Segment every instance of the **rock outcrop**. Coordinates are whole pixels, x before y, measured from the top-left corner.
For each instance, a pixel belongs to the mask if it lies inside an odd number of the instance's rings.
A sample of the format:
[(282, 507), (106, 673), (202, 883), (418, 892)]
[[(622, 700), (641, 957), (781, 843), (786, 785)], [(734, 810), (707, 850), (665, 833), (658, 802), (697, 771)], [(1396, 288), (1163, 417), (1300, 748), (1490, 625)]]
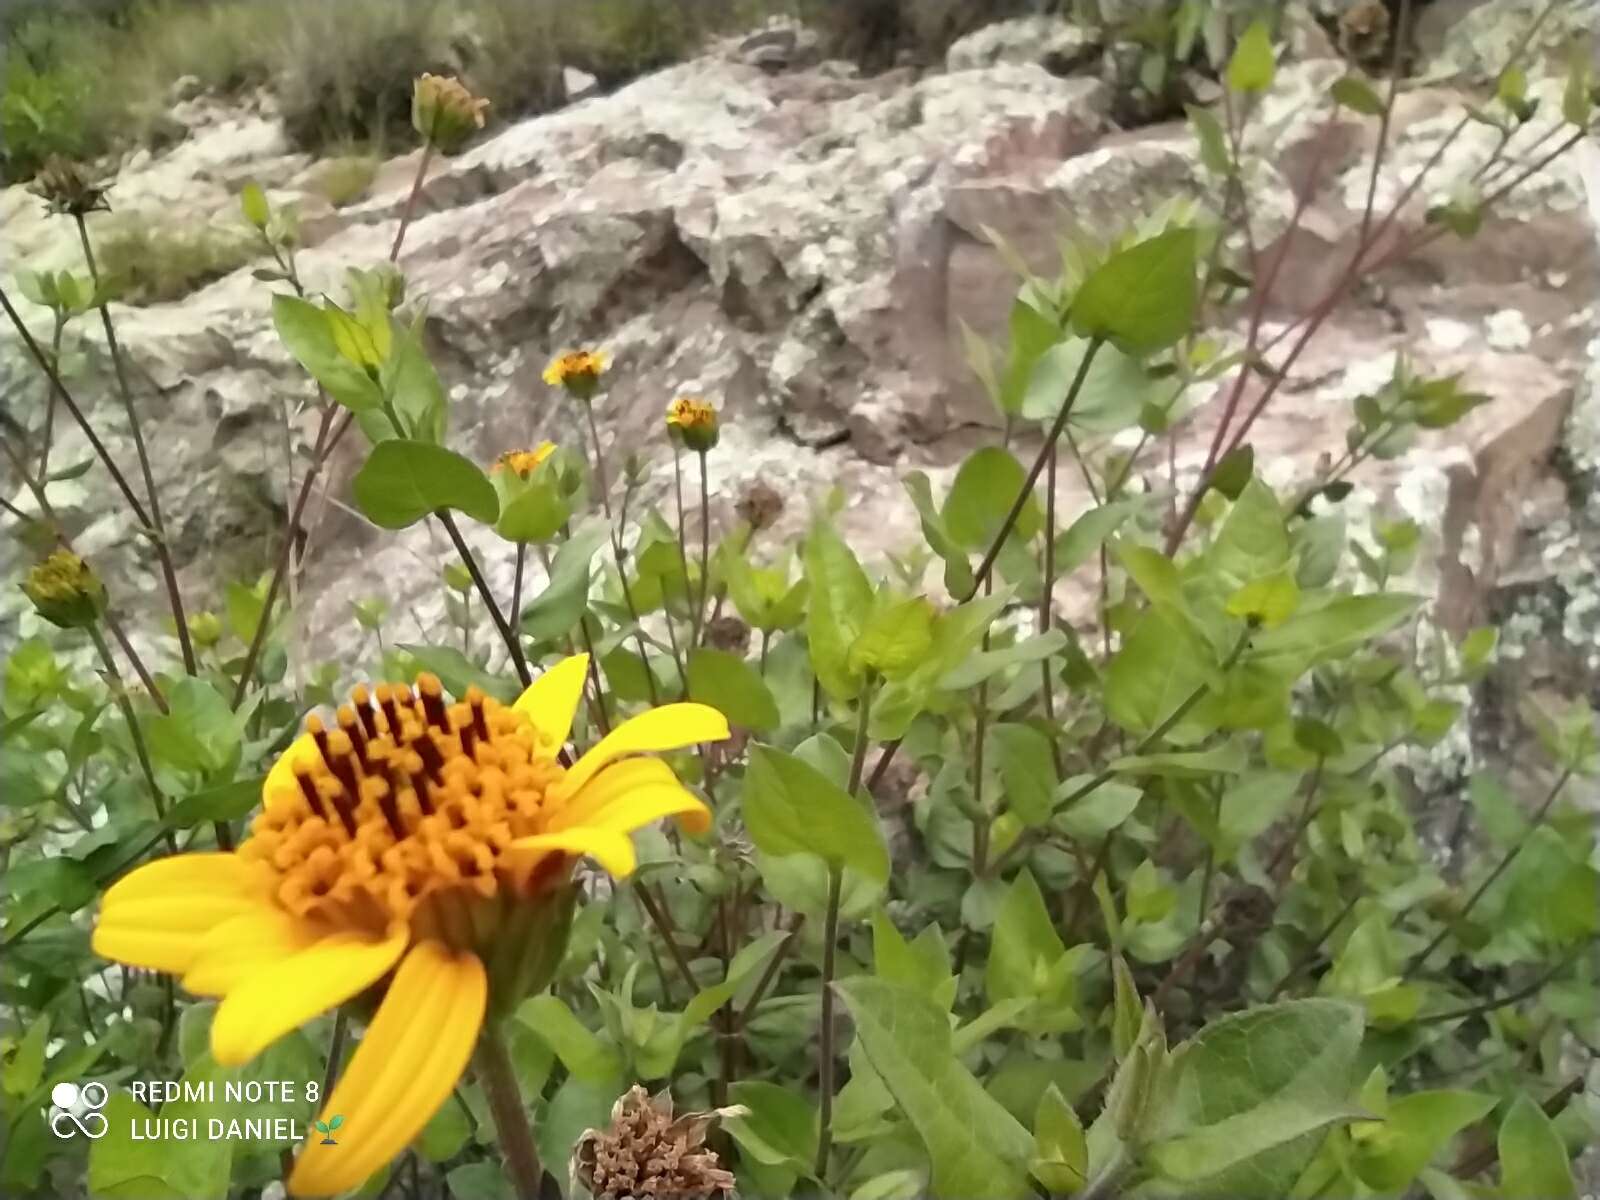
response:
[[(804, 522), (807, 498), (842, 487), (846, 530), (870, 553), (901, 549), (916, 533), (898, 478), (914, 466), (940, 477), (999, 423), (963, 358), (961, 327), (1000, 337), (1017, 281), (994, 235), (1041, 270), (1051, 268), (1063, 229), (1104, 231), (1176, 194), (1214, 206), (1219, 198), (1184, 124), (1116, 129), (1109, 87), (1071, 60), (1079, 31), (1038, 18), (982, 31), (952, 49), (948, 72), (864, 77), (844, 62), (812, 62), (809, 40), (762, 34), (548, 115), (502, 127), (431, 173), (400, 259), (453, 400), (451, 444), (483, 460), (539, 437), (579, 441), (574, 411), (538, 380), (546, 357), (567, 346), (603, 343), (617, 363), (598, 411), (609, 455), (638, 450), (655, 468), (645, 500), (667, 497), (672, 468), (660, 416), (674, 394), (704, 392), (724, 406), (726, 434), (712, 457), (714, 517), (724, 519), (743, 484), (761, 478), (790, 497), (789, 530)], [(1595, 555), (1594, 446), (1567, 433), (1599, 424), (1590, 406), (1573, 413), (1589, 352), (1600, 269), (1576, 160), (1566, 158), (1520, 189), (1471, 242), (1445, 238), (1354, 291), (1305, 353), (1252, 441), (1271, 479), (1309, 481), (1322, 451), (1342, 446), (1352, 397), (1382, 383), (1402, 349), (1426, 372), (1453, 372), (1494, 399), (1461, 427), (1363, 469), (1345, 506), (1354, 529), (1376, 507), (1411, 514), (1430, 532), (1421, 578), (1440, 595), (1436, 619), (1452, 632), (1506, 613), (1520, 595), (1589, 614), (1578, 651), (1600, 666), (1600, 612), (1560, 581), (1574, 554)], [(312, 388), (274, 338), (267, 288), (243, 269), (173, 304), (116, 309), (185, 581), (199, 596), (218, 583), (217, 550), (227, 571), (262, 568), (281, 529), (290, 474), (301, 471), (314, 423)], [(1349, 260), (1370, 186), (1383, 207), (1398, 198), (1470, 102), (1450, 81), (1402, 92), (1376, 182), (1369, 169), (1377, 122), (1325, 104), (1344, 63), (1314, 56), (1283, 65), (1247, 142), (1257, 236), (1286, 262), (1264, 318), (1271, 338), (1312, 310)], [(118, 173), (105, 222), (233, 223), (236, 189), (255, 178), (278, 204), (299, 203), (307, 236), (299, 270), (311, 289), (338, 292), (344, 270), (384, 259), (416, 165), (414, 155), (381, 166), (366, 201), (338, 210), (308, 187), (310, 161), (288, 151), (269, 102), (235, 113), (199, 97), (178, 105), (191, 135), (164, 155), (135, 154)], [(359, 643), (350, 603), (380, 593), (425, 637), (441, 637), (437, 573), (446, 548), (426, 527), (379, 537), (347, 508), (348, 482), (363, 454), (354, 436), (341, 448), (307, 528), (309, 563), (299, 586), (304, 630), (318, 655)], [(125, 595), (156, 594), (149, 564), (127, 550), (128, 532), (96, 470), (51, 486), (87, 551), (121, 557)], [(72, 232), (17, 187), (0, 196), (6, 267), (76, 265)], [(1494, 149), (1495, 131), (1471, 126), (1390, 230), (1403, 237)], [(1197, 472), (1220, 407), (1195, 394), (1172, 464), (1181, 480)], [(1, 334), (0, 367), (17, 421), (37, 426), (41, 392)], [(93, 363), (75, 385), (125, 450), (94, 330), (83, 324)], [(1509, 151), (1524, 162), (1560, 110), (1553, 83), (1539, 82), (1546, 102)], [(1071, 471), (1062, 473), (1061, 510), (1070, 515), (1090, 503)], [(1167, 447), (1152, 445), (1139, 468), (1166, 479)], [(1309, 187), (1313, 195), (1292, 239), (1282, 242), (1291, 212)], [(82, 439), (67, 433), (56, 461), (85, 458)], [(509, 563), (496, 561), (491, 578), (509, 589)], [(1551, 555), (1558, 530), (1575, 548)]]

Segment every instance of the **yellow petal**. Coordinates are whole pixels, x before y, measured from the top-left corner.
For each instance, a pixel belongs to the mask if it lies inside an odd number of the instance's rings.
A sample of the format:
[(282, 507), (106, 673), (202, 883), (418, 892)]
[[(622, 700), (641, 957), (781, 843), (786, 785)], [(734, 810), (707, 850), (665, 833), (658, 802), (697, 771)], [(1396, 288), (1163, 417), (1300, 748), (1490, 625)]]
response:
[(648, 710), (624, 722), (583, 755), (555, 789), (555, 798), (560, 799), (572, 796), (606, 765), (627, 754), (672, 750), (699, 743), (723, 740), (731, 736), (726, 718), (714, 708), (698, 703), (675, 703)]
[(223, 1067), (242, 1064), (298, 1025), (356, 995), (386, 974), (399, 959), (409, 938), (409, 928), (399, 923), (381, 940), (341, 931), (304, 950), (268, 963), (239, 982), (219, 1005), (210, 1031), (213, 1056)]
[(287, 1183), (293, 1196), (329, 1196), (357, 1186), (409, 1144), (448, 1097), (465, 1068), (480, 1029), (486, 1004), (487, 982), (482, 962), (469, 953), (453, 953), (438, 942), (426, 941), (415, 946), (402, 963), (385, 998), (344, 1073), (323, 1106), (321, 1120), (340, 1113), (344, 1119), (335, 1135), (338, 1146), (321, 1146), (321, 1134), (310, 1133)]
[(109, 888), (102, 899), (102, 912), (126, 900), (140, 900), (158, 897), (184, 897), (202, 900), (211, 896), (264, 895), (270, 886), (271, 872), (264, 864), (229, 853), (186, 853), (156, 859), (128, 873)]
[(133, 966), (179, 974), (188, 970), (200, 952), (206, 938), (216, 926), (243, 914), (266, 911), (269, 901), (245, 897), (200, 895), (195, 898), (182, 897), (123, 900), (98, 917), (91, 945), (97, 954)]
[(193, 994), (224, 997), (257, 970), (288, 958), (312, 946), (334, 932), (325, 925), (299, 917), (277, 907), (264, 907), (231, 918), (216, 926), (203, 937), (193, 961), (182, 979), (183, 986)]
[[(665, 765), (656, 760), (640, 759), (616, 764), (608, 768), (553, 815), (547, 827), (551, 832), (579, 825), (590, 825), (630, 832), (667, 816), (675, 816), (689, 833), (700, 834), (710, 828), (711, 813), (702, 801), (677, 782)], [(632, 769), (646, 764), (658, 768), (660, 772), (640, 772)], [(611, 785), (613, 775), (629, 776), (622, 786)]]
[(632, 873), (638, 861), (632, 841), (624, 832), (585, 825), (518, 839), (510, 844), (514, 850), (547, 852), (556, 851), (587, 856), (595, 860), (613, 877), (622, 878)]
[(538, 734), (541, 748), (551, 754), (566, 742), (582, 695), (589, 664), (589, 655), (579, 654), (566, 658), (547, 670), (529, 685), (512, 707), (531, 722)]
[(295, 769), (298, 764), (309, 772), (323, 762), (315, 741), (309, 733), (301, 733), (271, 767), (263, 785), (262, 800), (264, 808), (268, 809), (303, 795), (297, 782)]

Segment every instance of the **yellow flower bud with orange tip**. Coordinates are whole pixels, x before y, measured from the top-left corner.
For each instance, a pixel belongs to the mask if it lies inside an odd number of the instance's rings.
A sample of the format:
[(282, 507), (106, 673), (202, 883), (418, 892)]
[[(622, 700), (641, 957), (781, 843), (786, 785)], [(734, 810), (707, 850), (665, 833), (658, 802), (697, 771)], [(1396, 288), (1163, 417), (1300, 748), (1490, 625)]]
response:
[(562, 387), (581, 400), (588, 401), (598, 391), (601, 375), (609, 368), (610, 356), (604, 350), (586, 350), (567, 351), (554, 357), (544, 370), (542, 377), (546, 385)]
[(424, 73), (415, 81), (412, 110), (413, 125), (425, 142), (444, 153), (450, 153), (459, 148), (471, 134), (485, 125), (485, 113), (491, 103), (486, 99), (475, 97), (457, 78), (440, 76)]
[(85, 561), (69, 550), (59, 549), (30, 570), (21, 587), (41, 617), (62, 628), (84, 628), (94, 625), (105, 611), (107, 599), (104, 586)]
[(706, 399), (695, 397), (679, 397), (667, 407), (666, 424), (673, 439), (692, 450), (703, 454), (716, 446), (720, 435), (719, 420), (716, 408)]

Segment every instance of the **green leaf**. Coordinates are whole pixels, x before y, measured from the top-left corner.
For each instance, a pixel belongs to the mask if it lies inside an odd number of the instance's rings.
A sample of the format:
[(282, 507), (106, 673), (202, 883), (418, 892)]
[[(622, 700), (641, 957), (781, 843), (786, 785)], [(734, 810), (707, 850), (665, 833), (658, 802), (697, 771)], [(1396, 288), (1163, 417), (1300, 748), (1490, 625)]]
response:
[(890, 679), (903, 678), (924, 661), (932, 645), (934, 609), (928, 601), (920, 597), (885, 603), (886, 594), (880, 592), (869, 615), (847, 653), (847, 668), (853, 675), (872, 671)]
[(1228, 452), (1215, 466), (1209, 479), (1210, 486), (1230, 500), (1237, 500), (1252, 478), (1254, 470), (1254, 447), (1245, 443)]
[(816, 1151), (816, 1113), (810, 1100), (801, 1091), (769, 1082), (741, 1081), (732, 1086), (729, 1099), (749, 1110), (747, 1116), (726, 1118), (722, 1124), (744, 1152), (762, 1164), (770, 1166), (791, 1166), (809, 1176)]
[(153, 719), (149, 726), (150, 750), (159, 758), (179, 768), (203, 771), (219, 770), (229, 762), (239, 748), (244, 719), (209, 681), (196, 677), (184, 677), (170, 687), (167, 696), (169, 711)]
[(1268, 24), (1259, 18), (1252, 22), (1240, 39), (1227, 67), (1225, 77), (1230, 91), (1250, 93), (1264, 91), (1272, 85), (1276, 66), (1275, 55)]
[(1353, 1116), (1347, 1102), (1354, 1086), (1354, 1070), (1363, 1035), (1362, 1009), (1338, 1001), (1315, 999), (1265, 1005), (1212, 1022), (1173, 1053), (1168, 1104), (1158, 1113), (1151, 1154), (1164, 1171), (1188, 1184), (1187, 1196), (1285, 1196), (1317, 1147), (1317, 1130)]
[[(1108, 780), (1057, 815), (1050, 824), (1079, 842), (1098, 842), (1132, 815), (1144, 793), (1136, 787)], [(1079, 775), (1061, 783), (1057, 794), (1067, 797), (1088, 782), (1088, 776)]]
[(849, 651), (869, 614), (873, 599), (873, 588), (852, 551), (826, 519), (815, 521), (806, 542), (804, 557), (810, 601), (806, 627), (811, 659), (819, 684), (833, 697), (842, 700), (853, 699), (862, 680), (848, 668)]
[(945, 672), (938, 680), (938, 686), (946, 690), (961, 690), (969, 688), (1005, 670), (1045, 661), (1067, 646), (1070, 640), (1060, 628), (1052, 628), (1049, 632), (1024, 639), (1010, 646), (995, 650), (968, 653), (960, 664)]
[(391, 320), (392, 351), (380, 370), (380, 383), (408, 438), (437, 445), (443, 441), (446, 429), (447, 405), (446, 392), (416, 333)]
[(932, 1163), (932, 1194), (975, 1200), (1011, 1200), (1031, 1194), (1026, 1174), (1035, 1141), (953, 1055), (948, 1015), (932, 999), (909, 988), (875, 979), (859, 977), (835, 984), (854, 1020), (857, 1039), (870, 1063), (920, 1136)]
[(623, 1064), (616, 1049), (602, 1041), (584, 1025), (563, 1000), (553, 994), (542, 994), (526, 1000), (515, 1011), (516, 1020), (536, 1033), (558, 1057), (573, 1077), (595, 1084), (607, 1082), (621, 1073)]
[(475, 685), (504, 704), (514, 702), (519, 690), (515, 679), (490, 673), (468, 658), (459, 650), (453, 647), (403, 643), (395, 647), (414, 658), (420, 667), (438, 676), (447, 691), (458, 698), (464, 696), (468, 688)]
[(1194, 229), (1175, 228), (1119, 251), (1089, 275), (1074, 297), (1071, 313), (1075, 324), (1087, 336), (1108, 339), (1135, 353), (1151, 352), (1171, 346), (1191, 330), (1195, 308), (1196, 239)]
[(125, 1092), (114, 1091), (104, 1111), (108, 1134), (90, 1144), (86, 1184), (90, 1195), (109, 1200), (186, 1200), (185, 1193), (167, 1181), (173, 1158), (182, 1154), (189, 1143), (158, 1139), (133, 1139), (133, 1130), (147, 1128), (145, 1122), (155, 1122), (155, 1114)]
[(51, 1020), (49, 1012), (43, 1012), (33, 1018), (26, 1032), (18, 1042), (0, 1077), (0, 1082), (8, 1094), (15, 1097), (24, 1097), (36, 1089), (43, 1078)]
[(1538, 1198), (1542, 1200), (1576, 1200), (1577, 1190), (1564, 1143), (1553, 1122), (1540, 1106), (1525, 1095), (1518, 1095), (1499, 1130), (1498, 1150), (1501, 1167), (1501, 1194), (1508, 1198)]
[(1382, 593), (1357, 595), (1338, 595), (1317, 605), (1303, 604), (1296, 614), (1276, 629), (1262, 631), (1252, 639), (1249, 657), (1256, 662), (1283, 658), (1304, 660), (1307, 664), (1343, 656), (1406, 621), (1420, 605), (1420, 598), (1404, 594)]
[(1336, 81), (1330, 88), (1330, 93), (1335, 102), (1363, 115), (1381, 116), (1387, 105), (1367, 80), (1359, 75), (1349, 74)]
[(1048, 1012), (1042, 1012), (1037, 1032), (1065, 1032), (1082, 1024), (1072, 1007), (1076, 984), (1071, 972), (1074, 962), (1069, 958), (1033, 875), (1024, 867), (1009, 886), (996, 915), (985, 979), (985, 993), (990, 1005), (1000, 1005), (1012, 1000), (1036, 999), (1051, 1006)]
[(743, 810), (750, 838), (763, 853), (776, 856), (814, 855), (835, 867), (848, 866), (876, 884), (887, 883), (890, 867), (888, 853), (875, 819), (863, 804), (805, 761), (768, 746), (755, 746), (745, 778)]
[(266, 196), (259, 184), (252, 181), (245, 184), (240, 193), (241, 212), (247, 222), (258, 230), (265, 230), (270, 218), (270, 207)]
[(1283, 568), (1289, 562), (1290, 546), (1284, 515), (1271, 489), (1259, 480), (1251, 479), (1228, 510), (1228, 515), (1206, 555), (1207, 562), (1222, 578), (1223, 582), (1236, 588)]
[(183, 798), (169, 811), (169, 819), (175, 828), (188, 828), (201, 823), (237, 820), (247, 815), (260, 803), (265, 776), (254, 776), (211, 787)]
[(336, 342), (333, 320), (328, 311), (293, 296), (275, 294), (272, 305), (274, 323), (280, 338), (288, 350), (336, 402), (356, 413), (381, 408), (383, 397), (379, 384), (361, 368), (344, 356)]
[[(999, 532), (1026, 479), (1025, 469), (1010, 452), (1000, 447), (982, 447), (969, 456), (959, 469), (942, 508), (942, 517), (951, 537), (960, 545), (970, 550), (986, 550)], [(1035, 498), (1030, 495), (1009, 535), (1025, 539), (1032, 537), (1042, 525), (1042, 512)]]
[(1220, 176), (1230, 175), (1232, 169), (1231, 158), (1222, 124), (1212, 111), (1196, 106), (1187, 106), (1187, 115), (1196, 135), (1202, 163), (1207, 169)]
[(1064, 576), (1089, 560), (1122, 525), (1140, 509), (1142, 503), (1137, 500), (1120, 500), (1089, 509), (1079, 516), (1057, 540), (1054, 558), (1058, 576)]
[(1402, 1193), (1454, 1135), (1462, 1129), (1483, 1119), (1495, 1108), (1495, 1097), (1458, 1090), (1440, 1090), (1415, 1093), (1390, 1100), (1382, 1122), (1358, 1125), (1353, 1131), (1353, 1169), (1364, 1184), (1379, 1193)]
[(1040, 1099), (1034, 1121), (1035, 1155), (1030, 1164), (1031, 1174), (1050, 1190), (1069, 1194), (1083, 1188), (1088, 1170), (1088, 1150), (1085, 1132), (1075, 1112), (1055, 1085), (1051, 1084)]
[(911, 943), (903, 937), (881, 907), (872, 917), (874, 966), (875, 974), (886, 981), (913, 987), (941, 1001), (947, 1010), (953, 1005), (957, 982), (952, 974), (948, 948), (937, 925), (926, 926)]
[(959, 597), (972, 593), (976, 588), (975, 578), (966, 552), (958, 545), (933, 501), (931, 484), (925, 472), (915, 471), (908, 474), (902, 482), (918, 513), (927, 546), (945, 562), (944, 585), (951, 595)]
[(498, 498), (488, 478), (475, 463), (441, 446), (396, 438), (377, 443), (352, 483), (353, 495), (364, 516), (383, 529), (403, 529), (431, 514), (446, 509), (456, 509), (485, 524), (494, 524), (499, 514)]
[(1227, 600), (1225, 610), (1229, 615), (1245, 619), (1260, 627), (1269, 629), (1279, 627), (1292, 616), (1299, 602), (1299, 588), (1292, 574), (1287, 569), (1255, 580), (1236, 590)]
[(687, 667), (689, 699), (712, 706), (724, 714), (732, 724), (763, 732), (776, 728), (780, 720), (777, 703), (762, 677), (742, 658), (727, 652), (700, 647), (691, 653)]
[(1149, 732), (1168, 717), (1201, 686), (1211, 683), (1211, 653), (1190, 628), (1155, 609), (1145, 613), (1107, 667), (1104, 696), (1107, 715), (1123, 728), (1136, 733)]
[(1054, 802), (1053, 795), (1057, 782), (1054, 758), (1050, 741), (1046, 736), (1030, 726), (1001, 722), (991, 727), (988, 734), (994, 761), (999, 769), (1008, 811), (1013, 813), (1027, 826), (1041, 826), (1049, 820)]
[[(1095, 352), (1068, 419), (1071, 426), (1098, 434), (1113, 434), (1136, 425), (1145, 406), (1171, 396), (1173, 383), (1154, 379), (1138, 361), (1111, 345), (1103, 345)], [(1022, 407), (1022, 416), (1035, 420), (1054, 421), (1093, 343), (1085, 338), (1066, 338), (1046, 352), (1036, 363)]]
[(571, 632), (587, 608), (591, 583), (592, 563), (595, 555), (610, 537), (609, 523), (602, 517), (593, 516), (580, 523), (556, 551), (547, 587), (523, 610), (519, 625), (526, 634), (540, 641), (562, 638)]
[[(446, 1100), (424, 1126), (415, 1143), (418, 1151), (430, 1162), (441, 1163), (453, 1158), (467, 1143), (473, 1132), (473, 1123), (461, 1104), (452, 1098)], [(336, 1119), (325, 1124), (318, 1121), (319, 1131), (330, 1135), (342, 1120)]]

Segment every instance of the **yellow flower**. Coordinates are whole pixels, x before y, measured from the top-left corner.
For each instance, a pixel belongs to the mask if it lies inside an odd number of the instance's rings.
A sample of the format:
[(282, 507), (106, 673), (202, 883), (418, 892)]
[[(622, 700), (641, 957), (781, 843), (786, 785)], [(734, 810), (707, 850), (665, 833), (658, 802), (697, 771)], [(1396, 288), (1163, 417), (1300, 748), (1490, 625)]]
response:
[(104, 586), (85, 561), (69, 550), (59, 549), (30, 570), (21, 587), (40, 615), (55, 625), (65, 628), (81, 628), (94, 624), (105, 610), (107, 598)]
[(132, 966), (176, 974), (192, 993), (221, 998), (211, 1028), (211, 1052), (221, 1065), (241, 1065), (306, 1021), (388, 981), (380, 1004), (342, 1078), (322, 1104), (323, 1119), (342, 1113), (348, 1137), (333, 1150), (308, 1137), (288, 1182), (293, 1195), (323, 1197), (358, 1185), (407, 1146), (450, 1094), (467, 1063), (486, 1013), (508, 1012), (526, 991), (545, 986), (559, 959), (575, 892), (569, 877), (576, 858), (587, 856), (618, 878), (636, 867), (630, 832), (671, 815), (694, 833), (709, 827), (710, 812), (658, 758), (636, 756), (729, 737), (725, 717), (707, 706), (682, 702), (649, 710), (620, 725), (568, 768), (558, 759), (582, 694), (589, 659), (579, 654), (547, 670), (508, 708), (472, 689), (463, 701), (447, 705), (437, 678), (423, 674), (416, 684), (357, 688), (331, 729), (314, 717), (266, 777), (261, 813), (236, 853), (186, 853), (153, 861), (119, 880), (104, 896), (92, 943), (97, 953)]
[(491, 468), (491, 475), (507, 469), (520, 478), (526, 478), (556, 450), (554, 443), (547, 441), (532, 449), (510, 451), (500, 456)]
[(593, 350), (580, 350), (562, 353), (551, 360), (543, 373), (544, 382), (551, 386), (562, 386), (578, 398), (588, 400), (598, 389), (600, 375), (609, 367), (610, 357), (605, 351)]
[(412, 110), (414, 127), (425, 140), (446, 153), (453, 151), (475, 130), (485, 127), (485, 112), (491, 103), (486, 99), (474, 97), (458, 79), (424, 73), (415, 81)]
[(693, 450), (703, 453), (714, 447), (719, 439), (719, 423), (717, 411), (709, 401), (696, 397), (679, 397), (668, 406), (666, 417), (669, 434)]

